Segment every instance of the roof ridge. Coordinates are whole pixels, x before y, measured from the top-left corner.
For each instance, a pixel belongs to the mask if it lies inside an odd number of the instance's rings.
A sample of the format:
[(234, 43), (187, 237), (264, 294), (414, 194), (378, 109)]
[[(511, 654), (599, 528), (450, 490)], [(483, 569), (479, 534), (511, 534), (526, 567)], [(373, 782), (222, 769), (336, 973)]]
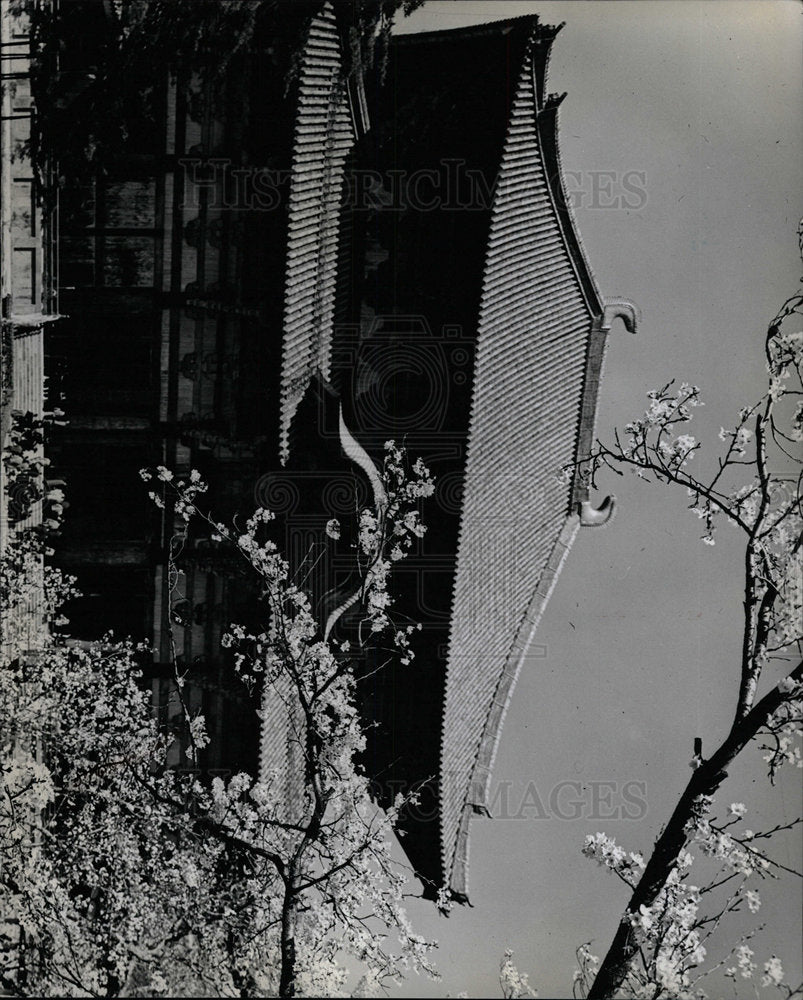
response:
[(518, 29), (531, 25), (534, 40), (552, 37), (563, 27), (563, 22), (557, 26), (541, 23), (539, 14), (525, 14), (513, 17), (505, 18), (456, 27), (441, 28), (418, 32), (412, 31), (392, 35), (391, 45), (405, 45), (412, 41), (416, 44), (449, 40), (453, 38), (480, 37), (484, 35), (502, 33), (506, 30)]

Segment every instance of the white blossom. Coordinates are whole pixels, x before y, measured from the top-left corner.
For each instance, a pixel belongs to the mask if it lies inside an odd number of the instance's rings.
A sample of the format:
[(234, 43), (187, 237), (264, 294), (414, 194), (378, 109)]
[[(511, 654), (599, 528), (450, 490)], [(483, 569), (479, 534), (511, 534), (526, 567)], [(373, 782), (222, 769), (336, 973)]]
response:
[(764, 974), (760, 982), (763, 987), (772, 986), (781, 986), (784, 981), (784, 971), (781, 962), (776, 956), (772, 956), (764, 965)]

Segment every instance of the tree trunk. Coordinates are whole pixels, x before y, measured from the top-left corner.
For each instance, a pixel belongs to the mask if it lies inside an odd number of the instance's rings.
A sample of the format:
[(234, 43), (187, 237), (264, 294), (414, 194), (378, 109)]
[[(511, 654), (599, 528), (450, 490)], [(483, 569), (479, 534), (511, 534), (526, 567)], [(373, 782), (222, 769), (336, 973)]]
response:
[(285, 890), (283, 903), (281, 925), (281, 944), (280, 951), (281, 963), (279, 993), (279, 997), (294, 997), (296, 993), (296, 948), (295, 937), (298, 899), (292, 880), (288, 880)]
[[(703, 762), (693, 773), (665, 829), (657, 841), (642, 876), (631, 897), (610, 947), (589, 991), (587, 1000), (601, 1000), (615, 997), (626, 977), (630, 965), (638, 950), (636, 937), (628, 918), (630, 914), (638, 913), (641, 906), (651, 906), (664, 886), (688, 839), (687, 825), (695, 812), (695, 801), (702, 795), (713, 795), (726, 776), (725, 768), (758, 732), (783, 701), (785, 696), (776, 687), (755, 704), (749, 713), (735, 723), (727, 737), (710, 759)], [(797, 682), (803, 677), (803, 662), (789, 674)]]
[(694, 802), (701, 795), (713, 795), (726, 774), (721, 771), (711, 773), (709, 760), (695, 772), (683, 793), (664, 831), (657, 841), (644, 872), (628, 904), (611, 945), (588, 993), (588, 1000), (600, 1000), (614, 997), (624, 981), (631, 963), (638, 951), (636, 936), (628, 918), (630, 914), (638, 913), (641, 906), (651, 906), (666, 883), (688, 838), (686, 827), (694, 812)]

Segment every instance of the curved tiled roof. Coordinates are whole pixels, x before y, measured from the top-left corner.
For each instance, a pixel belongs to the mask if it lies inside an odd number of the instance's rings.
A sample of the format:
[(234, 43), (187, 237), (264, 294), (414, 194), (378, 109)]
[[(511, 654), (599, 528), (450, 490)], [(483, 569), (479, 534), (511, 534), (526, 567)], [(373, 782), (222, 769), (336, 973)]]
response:
[(301, 66), (288, 213), (288, 241), (283, 335), (280, 425), (280, 454), (286, 461), (289, 449), (288, 436), (292, 418), (315, 371), (328, 378), (337, 280), (340, 234), (340, 212), (346, 162), (355, 142), (356, 132), (347, 86), (342, 73), (341, 45), (332, 4), (327, 3), (311, 24)]
[(573, 510), (573, 485), (557, 481), (559, 467), (575, 458), (581, 423), (593, 418), (595, 402), (584, 406), (588, 363), (603, 304), (576, 233), (562, 182), (556, 139), (557, 99), (544, 95), (549, 47), (557, 30), (535, 26), (518, 75), (491, 218), (477, 340), (477, 353), (448, 656), (441, 751), (441, 850), (445, 880), (457, 897), (467, 896), (469, 823), (472, 813), (487, 811), (488, 783), (502, 724), (521, 663), (580, 522)]

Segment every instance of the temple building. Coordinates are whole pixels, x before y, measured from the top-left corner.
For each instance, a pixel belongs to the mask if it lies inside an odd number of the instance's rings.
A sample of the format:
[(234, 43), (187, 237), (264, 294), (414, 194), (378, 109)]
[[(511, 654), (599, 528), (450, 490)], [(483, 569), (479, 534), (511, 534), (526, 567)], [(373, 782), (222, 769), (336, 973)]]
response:
[[(181, 586), (166, 573), (166, 555), (181, 526), (152, 507), (137, 472), (161, 463), (181, 474), (197, 467), (210, 484), (209, 505), (221, 521), (263, 505), (276, 511), (290, 562), (301, 564), (331, 516), (348, 518), (364, 478), (342, 447), (347, 433), (376, 464), (391, 437), (424, 460), (436, 479), (436, 494), (421, 510), (429, 531), (393, 577), (395, 608), (408, 620), (422, 623), (412, 663), (376, 671), (372, 649), (362, 662), (361, 708), (370, 732), (364, 763), (381, 803), (418, 788), (421, 802), (403, 816), (403, 845), (429, 896), (446, 885), (456, 899), (467, 900), (470, 817), (487, 812), (493, 759), (513, 685), (578, 527), (605, 523), (613, 502), (593, 505), (582, 477), (558, 473), (590, 450), (606, 337), (616, 317), (634, 331), (637, 313), (626, 301), (603, 299), (584, 254), (563, 186), (557, 139), (559, 97), (546, 91), (549, 50), (558, 31), (529, 16), (462, 29), (398, 36), (372, 69), (348, 73), (348, 5), (298, 2), (258, 21), (251, 44), (232, 58), (214, 86), (182, 73), (152, 85), (153, 118), (129, 123), (115, 156), (63, 188), (59, 224), (59, 321), (47, 338), (49, 383), (71, 420), (50, 445), (53, 474), (66, 480), (71, 507), (55, 552), (58, 564), (77, 574), (86, 596), (70, 610), (75, 634), (90, 639), (109, 628), (153, 642), (150, 676), (156, 708), (166, 726), (177, 712), (171, 663), (172, 649), (191, 671), (190, 708), (205, 710), (213, 739), (203, 764), (212, 772), (259, 768), (283, 775), (291, 801), (303, 773), (279, 693), (268, 689), (249, 699), (218, 642), (225, 624), (255, 614), (255, 593), (235, 563), (197, 534), (181, 545)], [(114, 5), (86, 0), (74, 6), (75, 66), (65, 45), (65, 81), (116, 17)], [(304, 44), (291, 87), (276, 52), (303, 29)], [(335, 588), (353, 570), (349, 557), (321, 563), (322, 581)], [(10, 279), (3, 181), (4, 296)], [(64, 96), (80, 105), (80, 85)]]

